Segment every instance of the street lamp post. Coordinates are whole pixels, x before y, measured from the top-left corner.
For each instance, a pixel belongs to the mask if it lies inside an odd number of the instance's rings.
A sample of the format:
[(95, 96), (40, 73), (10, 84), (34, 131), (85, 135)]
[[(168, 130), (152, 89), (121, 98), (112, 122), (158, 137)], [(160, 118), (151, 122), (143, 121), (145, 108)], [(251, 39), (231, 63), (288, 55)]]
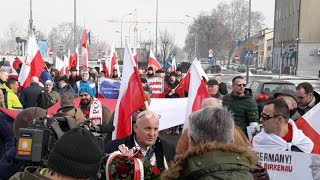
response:
[[(250, 36), (251, 31), (250, 33), (251, 29), (251, 0), (249, 0), (249, 8), (248, 23), (248, 41), (249, 43), (250, 39), (251, 34)], [(246, 83), (250, 82), (249, 81), (249, 59), (247, 59), (247, 63), (246, 78)]]
[[(187, 37), (187, 52), (188, 56), (187, 56), (189, 60), (189, 37)], [(184, 25), (187, 26), (188, 31), (189, 31), (189, 27), (186, 23), (180, 22), (179, 23)]]
[(127, 14), (123, 16), (122, 15), (121, 22), (121, 50), (122, 48), (122, 24), (124, 17), (131, 15), (132, 15), (132, 13), (128, 13), (130, 14)]
[(131, 26), (134, 24), (130, 24), (129, 29), (129, 36), (128, 34), (129, 40), (129, 44), (132, 44), (130, 43), (131, 37), (131, 33), (130, 35), (131, 31)]
[[(197, 48), (198, 50), (197, 45), (197, 29), (195, 26), (195, 48), (194, 49), (195, 57), (197, 57)], [(189, 15), (187, 15), (185, 16), (193, 19), (194, 19), (195, 22), (196, 20), (196, 18)]]
[(155, 44), (156, 42), (155, 47), (156, 45), (155, 50), (155, 56), (157, 57), (158, 52), (157, 51), (158, 41), (157, 37), (158, 33), (158, 0), (156, 0), (156, 39)]

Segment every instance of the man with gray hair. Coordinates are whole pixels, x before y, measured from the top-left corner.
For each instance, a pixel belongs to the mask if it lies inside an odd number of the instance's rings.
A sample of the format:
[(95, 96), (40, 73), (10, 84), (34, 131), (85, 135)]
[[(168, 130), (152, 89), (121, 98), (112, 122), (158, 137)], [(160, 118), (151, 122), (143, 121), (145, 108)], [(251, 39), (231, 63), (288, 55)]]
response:
[(4, 84), (7, 80), (9, 76), (9, 73), (7, 69), (5, 68), (0, 68), (0, 85)]
[(23, 89), (20, 94), (20, 101), (23, 106), (23, 108), (36, 107), (37, 105), (37, 100), (41, 93), (45, 91), (43, 87), (39, 86), (39, 78), (35, 76), (34, 75), (31, 79), (31, 83), (29, 87)]
[(232, 143), (234, 128), (235, 124), (232, 114), (225, 108), (207, 107), (193, 113), (189, 117), (189, 145), (191, 146), (185, 154), (176, 157), (175, 161), (163, 175), (161, 179), (253, 179), (250, 169), (257, 161), (257, 157), (248, 147), (236, 145)]

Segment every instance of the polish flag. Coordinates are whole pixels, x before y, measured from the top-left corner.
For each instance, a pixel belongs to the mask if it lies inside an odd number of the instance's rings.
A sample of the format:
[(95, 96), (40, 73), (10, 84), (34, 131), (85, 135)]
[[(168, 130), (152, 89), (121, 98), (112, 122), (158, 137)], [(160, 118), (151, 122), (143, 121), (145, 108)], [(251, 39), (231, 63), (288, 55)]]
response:
[(70, 58), (67, 57), (69, 56), (64, 56), (63, 63), (63, 68), (60, 72), (62, 76), (63, 75), (69, 74), (69, 70), (70, 66), (69, 68), (69, 62)]
[(190, 80), (191, 74), (189, 69), (188, 72), (187, 72), (185, 77), (180, 81), (180, 85), (184, 91), (189, 92), (190, 82)]
[(174, 72), (176, 71), (176, 61), (174, 56), (171, 63), (171, 71), (175, 71)]
[(186, 127), (187, 129), (189, 124), (188, 119), (190, 114), (200, 109), (201, 109), (201, 104), (203, 99), (210, 97), (210, 95), (208, 91), (206, 86), (206, 82), (203, 80), (203, 76), (207, 81), (209, 79), (208, 78), (202, 67), (200, 63), (197, 59), (195, 59), (192, 64), (190, 70), (190, 83), (188, 97), (188, 101), (186, 113), (186, 118), (184, 126), (184, 130)]
[[(61, 73), (59, 74), (64, 74), (64, 68), (65, 70), (64, 65), (64, 60), (63, 60), (58, 57), (56, 57), (55, 66), (55, 68)], [(65, 55), (64, 58), (65, 60)]]
[(156, 59), (154, 54), (150, 48), (150, 54), (149, 58), (148, 67), (152, 67), (154, 71), (154, 72), (159, 69), (161, 69), (161, 65), (160, 64)]
[(87, 29), (84, 29), (83, 32), (82, 36), (82, 40), (81, 44), (82, 48), (81, 61), (83, 63), (81, 63), (84, 70), (87, 71), (88, 67), (88, 62), (90, 49), (89, 42), (89, 33)]
[(114, 42), (113, 41), (110, 55), (110, 69), (109, 67), (110, 71), (109, 72), (111, 76), (113, 74), (113, 70), (116, 69), (117, 69), (118, 75), (119, 78), (121, 75), (121, 73), (119, 67), (117, 56), (117, 54), (115, 50)]
[(79, 69), (79, 55), (78, 50), (78, 46), (77, 44), (73, 57), (70, 56), (72, 60), (71, 61), (69, 68), (73, 67), (77, 67), (75, 68)]
[(138, 68), (138, 55), (136, 49), (137, 48), (133, 48), (133, 55), (135, 62)]
[(125, 44), (123, 64), (123, 75), (121, 80), (121, 84), (120, 88), (119, 95), (115, 111), (114, 121), (113, 125), (115, 126), (115, 130), (112, 135), (112, 139), (118, 139), (132, 134), (132, 114), (137, 111), (143, 107), (146, 100), (145, 94), (143, 89), (138, 70), (131, 51), (129, 44), (126, 39)]
[(314, 145), (312, 152), (312, 153), (316, 154), (320, 154), (320, 141), (319, 143), (320, 135), (320, 123), (319, 119), (320, 107), (320, 103), (319, 103), (311, 109), (298, 120), (295, 122), (298, 129), (302, 130), (304, 134), (310, 138), (313, 141)]
[(26, 53), (25, 60), (23, 61), (20, 73), (19, 78), (18, 80), (23, 87), (27, 87), (30, 85), (30, 81), (31, 77), (35, 76), (40, 77), (41, 73), (42, 73), (46, 66), (44, 61), (39, 50), (39, 48), (35, 37), (34, 34), (29, 35), (29, 36)]

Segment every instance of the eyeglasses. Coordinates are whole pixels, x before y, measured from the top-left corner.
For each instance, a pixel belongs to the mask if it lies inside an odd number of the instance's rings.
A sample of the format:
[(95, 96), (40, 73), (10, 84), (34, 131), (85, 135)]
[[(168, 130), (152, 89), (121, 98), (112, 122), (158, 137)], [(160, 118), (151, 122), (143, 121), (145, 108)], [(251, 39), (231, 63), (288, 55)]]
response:
[(245, 87), (247, 85), (244, 83), (240, 83), (236, 84), (238, 87), (242, 87), (241, 86)]
[(279, 117), (282, 115), (277, 115), (271, 116), (264, 113), (261, 113), (261, 117), (263, 121), (266, 121), (273, 118)]
[(139, 119), (143, 117), (145, 117), (147, 119), (155, 118), (156, 119), (160, 119), (161, 117), (161, 115), (157, 114), (144, 114), (136, 118)]

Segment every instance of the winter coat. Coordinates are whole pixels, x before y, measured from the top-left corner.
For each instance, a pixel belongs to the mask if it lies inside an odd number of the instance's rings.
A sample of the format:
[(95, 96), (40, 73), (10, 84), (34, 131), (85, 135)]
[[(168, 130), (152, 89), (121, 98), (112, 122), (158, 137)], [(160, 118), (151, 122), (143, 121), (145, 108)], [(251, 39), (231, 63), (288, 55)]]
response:
[[(155, 144), (155, 152), (157, 167), (161, 170), (159, 171), (164, 170), (164, 156), (166, 160), (166, 161), (168, 164), (172, 161), (173, 161), (175, 154), (175, 147), (167, 142), (163, 140), (158, 137)], [(107, 142), (105, 146), (105, 153), (111, 153), (118, 150), (118, 146), (122, 144), (124, 144), (130, 149), (134, 147), (135, 147), (134, 136), (134, 134), (130, 135), (132, 136), (128, 136), (121, 139), (117, 139), (112, 141)]]
[(22, 109), (23, 107), (20, 101), (18, 96), (13, 90), (6, 86), (6, 84), (4, 84), (0, 87), (3, 89), (5, 89), (4, 96), (4, 100), (2, 102), (2, 107), (6, 108), (7, 109)]
[(81, 77), (79, 76), (75, 76), (75, 77), (70, 75), (68, 81), (71, 86), (71, 87), (75, 87), (74, 86), (76, 82), (81, 80)]
[(237, 125), (241, 128), (244, 133), (247, 134), (247, 130), (246, 129), (250, 122), (258, 122), (259, 119), (258, 114), (258, 107), (256, 102), (252, 98), (252, 93), (250, 89), (245, 89), (245, 95), (240, 97), (241, 96), (234, 96), (233, 91), (229, 94), (224, 96), (223, 101), (223, 106), (226, 106), (229, 110), (233, 112), (234, 119), (236, 124)]
[(49, 180), (51, 179), (46, 177), (42, 175), (41, 176), (40, 170), (41, 172), (41, 168), (34, 166), (28, 166), (30, 167), (26, 167), (23, 172), (19, 172), (15, 174), (14, 173), (14, 177), (13, 175), (9, 180)]
[(41, 73), (40, 78), (41, 81), (44, 85), (47, 80), (51, 80), (52, 82), (52, 77), (49, 71), (47, 70), (49, 69), (46, 69)]
[(37, 106), (37, 100), (42, 91), (44, 91), (44, 88), (38, 85), (38, 83), (30, 83), (32, 84), (28, 87), (23, 89), (20, 94), (20, 101), (24, 108), (35, 107)]
[(239, 179), (244, 180), (251, 180), (254, 178), (250, 172), (250, 168), (257, 164), (257, 158), (256, 154), (246, 147), (233, 144), (224, 144), (209, 142), (210, 143), (201, 144), (191, 148), (185, 154), (179, 155), (176, 157), (174, 162), (170, 165), (168, 170), (164, 172), (160, 179), (164, 180), (181, 179), (181, 180), (188, 179), (197, 180), (195, 179), (204, 180), (214, 179), (237, 180)]
[(227, 95), (228, 94), (227, 85), (223, 82), (222, 81), (219, 85), (219, 92), (223, 95)]

